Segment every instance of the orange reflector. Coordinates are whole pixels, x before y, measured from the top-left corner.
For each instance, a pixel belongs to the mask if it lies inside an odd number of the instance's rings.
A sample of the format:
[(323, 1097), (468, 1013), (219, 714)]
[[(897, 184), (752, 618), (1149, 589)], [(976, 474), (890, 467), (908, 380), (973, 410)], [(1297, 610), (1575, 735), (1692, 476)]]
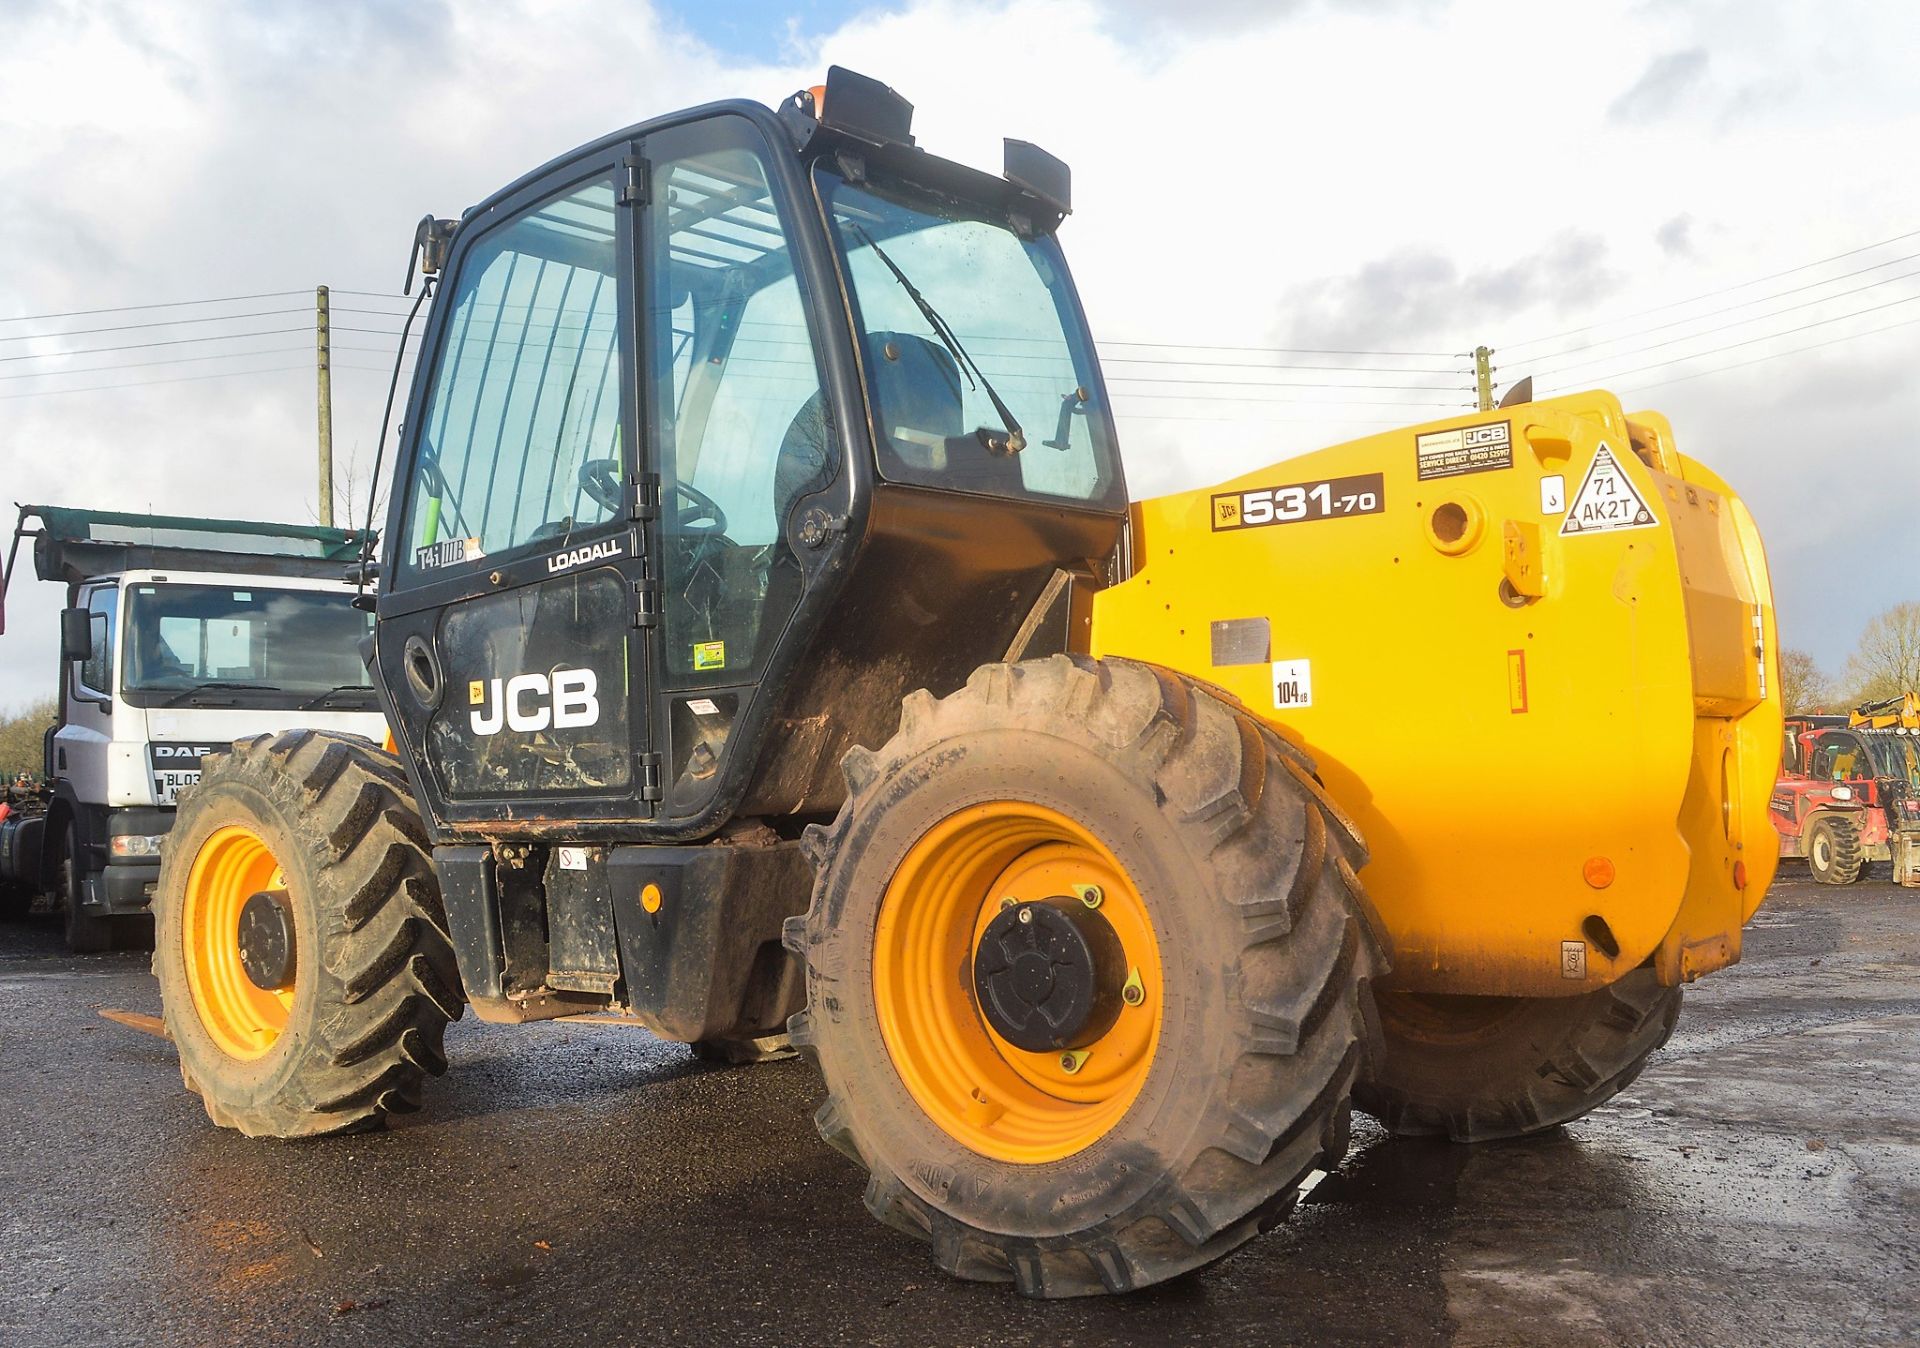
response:
[(1747, 869), (1744, 860), (1736, 860), (1733, 866), (1732, 876), (1734, 887), (1738, 890), (1743, 890), (1747, 887), (1748, 879)]
[(1604, 889), (1612, 884), (1616, 875), (1615, 865), (1609, 858), (1602, 856), (1588, 858), (1583, 867), (1583, 875), (1587, 883), (1595, 889)]
[(382, 746), (387, 753), (397, 755), (397, 743), (391, 728), (388, 728), (384, 735)]
[(657, 884), (649, 883), (643, 887), (640, 896), (640, 902), (644, 911), (650, 914), (658, 913), (662, 905), (662, 893)]

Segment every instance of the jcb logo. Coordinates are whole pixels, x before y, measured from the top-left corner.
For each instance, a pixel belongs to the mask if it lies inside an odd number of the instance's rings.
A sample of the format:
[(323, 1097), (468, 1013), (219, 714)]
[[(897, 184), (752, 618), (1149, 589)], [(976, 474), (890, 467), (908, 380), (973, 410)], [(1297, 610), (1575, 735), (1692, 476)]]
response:
[(519, 732), (585, 727), (598, 723), (597, 677), (591, 669), (556, 669), (551, 675), (540, 673), (520, 674), (507, 679), (475, 680), (470, 682), (470, 724), (475, 735), (492, 736), (504, 727)]

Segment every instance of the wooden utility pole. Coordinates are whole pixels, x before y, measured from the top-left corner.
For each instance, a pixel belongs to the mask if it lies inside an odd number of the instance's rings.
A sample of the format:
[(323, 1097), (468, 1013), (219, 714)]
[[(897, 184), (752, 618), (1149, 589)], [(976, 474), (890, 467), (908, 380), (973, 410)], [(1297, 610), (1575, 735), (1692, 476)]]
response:
[(318, 475), (319, 479), (319, 523), (330, 527), (334, 524), (330, 348), (330, 301), (329, 288), (323, 284), (316, 289), (317, 313)]
[(1477, 406), (1480, 411), (1492, 410), (1493, 406), (1490, 358), (1492, 354), (1491, 348), (1478, 345), (1473, 352), (1476, 386)]

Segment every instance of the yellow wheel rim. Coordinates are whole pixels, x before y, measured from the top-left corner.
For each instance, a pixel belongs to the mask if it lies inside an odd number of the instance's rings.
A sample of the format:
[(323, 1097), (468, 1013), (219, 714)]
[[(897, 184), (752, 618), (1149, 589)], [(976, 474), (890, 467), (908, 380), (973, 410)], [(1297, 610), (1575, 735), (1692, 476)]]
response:
[[(875, 937), (872, 983), (882, 1036), (901, 1080), (926, 1115), (949, 1136), (981, 1155), (1013, 1163), (1044, 1164), (1079, 1152), (1108, 1134), (1132, 1105), (1150, 1073), (1161, 1022), (1163, 980), (1158, 942), (1145, 904), (1113, 854), (1088, 830), (1056, 811), (1023, 802), (997, 801), (969, 807), (937, 823), (912, 846), (883, 896)], [(1127, 1001), (1105, 1033), (1074, 1055), (1021, 1050), (997, 1033), (978, 1007), (972, 967), (981, 937), (1008, 898), (1021, 904), (1081, 893), (1089, 885), (1099, 889), (1099, 913), (1113, 927), (1129, 967)]]
[(249, 828), (226, 825), (213, 833), (196, 853), (187, 878), (181, 925), (187, 980), (199, 1021), (219, 1048), (236, 1059), (255, 1060), (269, 1052), (285, 1028), (294, 997), (294, 982), (270, 991), (256, 986), (241, 964), (239, 943), (240, 915), (249, 897), (263, 890), (286, 890), (286, 875), (267, 845)]

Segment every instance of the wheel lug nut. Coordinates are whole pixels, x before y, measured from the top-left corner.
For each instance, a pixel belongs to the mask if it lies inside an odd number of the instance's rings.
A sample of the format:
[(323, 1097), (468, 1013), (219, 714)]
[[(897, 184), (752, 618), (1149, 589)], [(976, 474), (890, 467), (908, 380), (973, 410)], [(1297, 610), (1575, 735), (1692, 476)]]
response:
[(1090, 909), (1097, 909), (1103, 901), (1103, 892), (1099, 885), (1073, 885), (1078, 896), (1086, 907)]
[(1146, 995), (1144, 985), (1137, 968), (1131, 968), (1121, 993), (1123, 1002), (1129, 1006), (1138, 1007), (1144, 1003)]
[(1022, 908), (1018, 914), (1018, 921), (1024, 924), (1029, 924), (1033, 921), (1032, 910), (1029, 908)]
[(1060, 1065), (1063, 1071), (1069, 1074), (1076, 1074), (1082, 1067), (1088, 1056), (1087, 1050), (1069, 1050), (1062, 1053), (1060, 1059)]

